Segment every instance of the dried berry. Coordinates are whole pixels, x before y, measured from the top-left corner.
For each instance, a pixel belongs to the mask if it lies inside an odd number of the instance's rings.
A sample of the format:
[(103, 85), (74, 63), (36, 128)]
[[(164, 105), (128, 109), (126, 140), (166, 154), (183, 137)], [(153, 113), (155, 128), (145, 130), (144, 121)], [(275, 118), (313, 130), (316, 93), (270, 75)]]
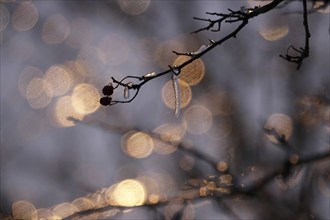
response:
[(105, 96), (111, 96), (113, 93), (114, 88), (113, 88), (112, 84), (108, 84), (110, 85), (104, 86), (104, 89), (103, 87), (102, 91)]
[(110, 104), (112, 99), (110, 98), (112, 97), (102, 97), (100, 100), (101, 105), (106, 106)]

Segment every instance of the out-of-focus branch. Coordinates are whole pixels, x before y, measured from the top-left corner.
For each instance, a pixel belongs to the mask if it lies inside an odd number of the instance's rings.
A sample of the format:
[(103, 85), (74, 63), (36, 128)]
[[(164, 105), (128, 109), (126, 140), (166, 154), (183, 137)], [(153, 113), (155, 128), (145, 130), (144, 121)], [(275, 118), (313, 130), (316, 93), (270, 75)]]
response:
[[(263, 189), (263, 187), (272, 181), (276, 176), (281, 175), (286, 171), (287, 163), (291, 163), (290, 169), (293, 169), (302, 164), (307, 164), (326, 159), (330, 159), (330, 150), (325, 152), (320, 152), (306, 156), (298, 156), (298, 160), (294, 162), (290, 161), (289, 157), (284, 161), (282, 165), (275, 169), (271, 172), (260, 179), (255, 181), (249, 186), (242, 187), (240, 183), (233, 184), (231, 187), (229, 183), (226, 189), (219, 186), (217, 179), (221, 176), (212, 176), (208, 179), (202, 180), (201, 178), (200, 183), (196, 183), (195, 188), (191, 193), (182, 193), (178, 196), (169, 199), (165, 201), (159, 202), (155, 204), (151, 204), (147, 203), (141, 206), (135, 207), (133, 208), (146, 207), (154, 207), (161, 208), (167, 205), (171, 202), (175, 201), (179, 201), (183, 203), (186, 201), (191, 201), (211, 198), (217, 200), (222, 200), (222, 198), (229, 198), (239, 196), (247, 196), (252, 195)], [(88, 210), (78, 212), (64, 219), (78, 218), (83, 216), (87, 216), (94, 213), (100, 213), (112, 210), (117, 210), (116, 214), (122, 213), (123, 211), (131, 209), (132, 207), (113, 206), (109, 205), (104, 207)], [(231, 210), (226, 210), (233, 215), (236, 214)]]

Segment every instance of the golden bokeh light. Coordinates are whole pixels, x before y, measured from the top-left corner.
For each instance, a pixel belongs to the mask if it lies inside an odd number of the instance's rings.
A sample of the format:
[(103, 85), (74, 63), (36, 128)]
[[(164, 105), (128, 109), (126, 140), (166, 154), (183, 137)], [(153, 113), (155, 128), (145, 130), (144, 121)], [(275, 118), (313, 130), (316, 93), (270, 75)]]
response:
[(77, 208), (71, 204), (69, 203), (62, 203), (58, 205), (57, 205), (52, 209), (55, 215), (56, 215), (62, 218), (65, 218), (69, 216), (74, 214), (74, 213), (78, 212)]
[(118, 184), (115, 184), (111, 186), (106, 189), (105, 194), (105, 201), (106, 201), (108, 205), (114, 206), (118, 205), (118, 204), (115, 199), (114, 194), (115, 189)]
[(153, 204), (159, 203), (158, 202), (160, 198), (161, 190), (160, 192), (160, 187), (157, 181), (151, 176), (142, 176), (137, 179), (141, 182), (142, 182), (147, 192), (147, 201)]
[(92, 209), (94, 208), (94, 205), (89, 199), (85, 198), (80, 198), (76, 199), (71, 203), (77, 210), (79, 212)]
[(76, 125), (74, 121), (70, 120), (70, 118), (74, 119), (81, 120), (84, 118), (84, 114), (80, 114), (73, 108), (71, 96), (61, 96), (56, 102), (51, 116), (53, 120), (56, 124), (56, 126), (64, 127), (68, 127)]
[(63, 42), (67, 37), (70, 31), (70, 26), (68, 22), (64, 16), (59, 14), (55, 14), (48, 17), (43, 26), (41, 34), (42, 36), (43, 41), (48, 44), (59, 44)]
[(135, 15), (139, 15), (146, 11), (148, 8), (151, 2), (150, 0), (141, 0), (137, 1), (125, 0), (117, 0), (117, 2), (120, 8), (124, 13), (135, 16)]
[(159, 135), (159, 139), (155, 138), (154, 139), (154, 143), (155, 143), (154, 147), (154, 151), (160, 154), (170, 154), (177, 150), (177, 145), (181, 140), (185, 134), (186, 131), (184, 126), (167, 123), (166, 123), (159, 126), (152, 131), (156, 134)]
[(31, 80), (27, 87), (26, 92), (26, 98), (29, 104), (32, 108), (37, 109), (45, 108), (51, 101), (53, 94), (52, 90), (50, 86), (44, 79), (36, 77)]
[(27, 201), (22, 200), (20, 201), (14, 202), (12, 205), (12, 211), (14, 219), (24, 219), (29, 220), (35, 218), (36, 218), (36, 209), (34, 206), (34, 205)]
[(260, 25), (259, 30), (259, 34), (265, 39), (269, 41), (276, 41), (282, 38), (288, 34), (289, 32), (289, 28), (287, 20), (281, 17), (278, 17), (280, 18), (269, 20), (268, 20)]
[(191, 170), (193, 167), (195, 163), (195, 159), (193, 157), (186, 155), (182, 157), (179, 161), (179, 165), (182, 170), (187, 171)]
[(105, 36), (98, 45), (100, 49), (103, 53), (105, 58), (105, 62), (109, 63), (110, 65), (115, 66), (122, 64), (127, 58), (128, 57), (129, 49), (128, 43), (124, 37), (116, 34), (111, 34), (106, 36)]
[(27, 88), (30, 82), (33, 78), (41, 78), (43, 77), (43, 73), (39, 68), (32, 66), (26, 66), (23, 70), (19, 77), (18, 83), (18, 87), (21, 94), (25, 99), (26, 97)]
[(10, 14), (7, 8), (4, 4), (0, 4), (0, 32), (4, 30), (7, 26), (9, 22), (10, 18)]
[(173, 50), (180, 51), (184, 51), (185, 49), (185, 47), (183, 43), (178, 41), (178, 40), (173, 39), (161, 43), (157, 48), (156, 53), (156, 61), (158, 65), (164, 68), (168, 68), (168, 65), (174, 62), (174, 60), (178, 57), (172, 52)]
[(202, 134), (207, 132), (211, 127), (213, 123), (213, 116), (211, 112), (205, 107), (201, 105), (194, 105), (185, 111), (183, 119), (188, 132), (192, 134)]
[(81, 48), (85, 45), (89, 44), (93, 37), (93, 27), (91, 23), (87, 20), (81, 17), (73, 19), (70, 23), (70, 32), (66, 39), (66, 44), (73, 48)]
[(226, 116), (230, 115), (233, 111), (234, 105), (230, 97), (230, 94), (226, 91), (221, 90), (221, 88), (214, 88), (216, 89), (211, 89), (209, 92), (205, 92), (205, 93), (201, 95), (200, 100), (204, 105), (208, 107), (211, 112), (216, 116)]
[(291, 164), (297, 164), (299, 161), (299, 155), (295, 154), (292, 154), (291, 156), (290, 154), (289, 161)]
[(13, 28), (17, 31), (25, 31), (29, 30), (34, 27), (38, 19), (38, 11), (34, 4), (30, 1), (24, 1), (17, 6), (12, 15), (12, 22)]
[(330, 13), (330, 7), (329, 3), (327, 6), (325, 0), (323, 1), (314, 1), (313, 4), (313, 8), (317, 10), (320, 13), (327, 14), (325, 13)]
[(153, 204), (157, 204), (159, 202), (160, 196), (155, 194), (151, 194), (148, 199), (149, 203)]
[(116, 202), (119, 206), (124, 206), (128, 207), (135, 206), (143, 205), (146, 199), (146, 191), (144, 185), (139, 181), (132, 179), (127, 179), (117, 184), (113, 192), (113, 196)]
[(85, 197), (88, 199), (93, 203), (95, 209), (102, 208), (108, 205), (106, 198), (106, 196), (107, 188), (102, 188), (102, 189), (97, 191), (94, 193), (89, 194)]
[(221, 175), (219, 178), (219, 183), (225, 185), (230, 186), (228, 185), (232, 185), (233, 178), (232, 175), (228, 174), (224, 175)]
[[(179, 79), (187, 83), (188, 85), (193, 86), (199, 83), (203, 78), (205, 74), (205, 65), (201, 58), (197, 59), (188, 65), (181, 69), (181, 72), (179, 76)], [(192, 58), (188, 56), (178, 56), (176, 60), (174, 61), (173, 66), (178, 66)]]
[(139, 132), (131, 131), (124, 135), (123, 139), (122, 140), (122, 148), (125, 153), (129, 156), (136, 158), (144, 158), (148, 156), (152, 153), (154, 146), (153, 139), (147, 134), (143, 132)]
[[(175, 99), (176, 101), (175, 94), (172, 80), (170, 80), (163, 86), (162, 91), (162, 100), (168, 108), (175, 109)], [(178, 80), (179, 84), (180, 94), (180, 109), (184, 108), (185, 107), (190, 103), (192, 96), (192, 92), (190, 87), (188, 84), (181, 80)]]
[[(264, 127), (265, 129), (270, 130), (274, 130), (278, 135), (283, 136), (284, 136), (286, 142), (291, 137), (293, 130), (293, 123), (292, 119), (288, 116), (284, 114), (279, 113), (275, 113), (275, 114), (270, 115)], [(272, 134), (267, 134), (266, 132), (266, 138), (267, 136), (268, 140), (274, 143), (279, 143), (275, 136)]]
[(145, 186), (148, 192), (149, 198), (150, 200), (150, 196), (155, 195), (160, 202), (168, 200), (169, 196), (173, 191), (176, 186), (172, 176), (165, 171), (163, 170), (155, 170), (151, 171), (148, 171), (146, 177), (145, 175), (142, 179), (143, 184), (145, 184)]
[(47, 84), (51, 87), (53, 92), (53, 96), (60, 96), (65, 94), (70, 88), (72, 84), (72, 79), (71, 74), (67, 68), (65, 66), (61, 65), (54, 65), (49, 68), (45, 74), (44, 79)]
[(70, 73), (72, 80), (72, 85), (74, 85), (79, 84), (84, 82), (86, 77), (86, 71), (84, 67), (85, 66), (83, 62), (83, 60), (72, 60), (64, 63), (64, 65), (68, 70), (71, 74)]
[(222, 161), (221, 160), (218, 164), (217, 162), (217, 169), (221, 172), (225, 172), (228, 168), (228, 164), (226, 162)]
[(44, 220), (48, 219), (46, 220), (61, 220), (62, 218), (54, 213), (49, 209), (43, 208), (39, 208), (41, 209), (38, 209), (32, 214), (33, 218), (31, 219), (36, 220), (40, 220), (38, 219), (43, 220), (44, 218)]
[(83, 84), (78, 84), (74, 89), (71, 97), (72, 99), (72, 105), (75, 111), (80, 114), (90, 114), (96, 111), (100, 106), (99, 100), (100, 98), (100, 94), (99, 92), (93, 85), (85, 83), (81, 83)]

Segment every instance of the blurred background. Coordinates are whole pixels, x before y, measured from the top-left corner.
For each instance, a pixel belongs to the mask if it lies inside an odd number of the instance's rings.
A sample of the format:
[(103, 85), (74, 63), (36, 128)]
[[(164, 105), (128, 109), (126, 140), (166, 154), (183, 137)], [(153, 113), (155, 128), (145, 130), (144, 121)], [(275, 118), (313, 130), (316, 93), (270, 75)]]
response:
[[(230, 197), (220, 201), (209, 196), (212, 187), (206, 187), (206, 193), (201, 189), (213, 175), (222, 176), (223, 184), (232, 184), (232, 180), (248, 185), (282, 163), (286, 155), (272, 135), (264, 135), (264, 127), (281, 133), (300, 156), (329, 149), (330, 118), (329, 39), (329, 6), (322, 7), (326, 1), (309, 1), (310, 54), (298, 72), (295, 65), (280, 58), (291, 44), (299, 48), (304, 46), (305, 35), (302, 20), (302, 1), (287, 2), (279, 8), (251, 20), (235, 39), (231, 39), (183, 69), (180, 76), (181, 112), (177, 119), (174, 115), (175, 98), (170, 75), (163, 76), (146, 83), (131, 103), (104, 107), (99, 104), (102, 88), (110, 82), (112, 76), (118, 80), (128, 75), (142, 76), (148, 73), (165, 71), (168, 66), (183, 63), (188, 57), (174, 55), (171, 51), (192, 52), (209, 43), (209, 39), (218, 40), (230, 33), (237, 24), (223, 24), (220, 32), (189, 33), (209, 24), (192, 18), (213, 18), (205, 12), (228, 12), (228, 8), (235, 10), (263, 5), (272, 1), (153, 1), (149, 0), (133, 1), (30, 1), (0, 0), (1, 88), (1, 212), (3, 216), (12, 215), (24, 218), (47, 216), (67, 217), (76, 212), (110, 206), (133, 206), (152, 203), (162, 215), (147, 207), (125, 210), (115, 209), (108, 213), (97, 213), (93, 218), (114, 217), (120, 219), (142, 219), (171, 218), (182, 208), (184, 218), (263, 219), (289, 218), (302, 214), (301, 205), (309, 218), (329, 219), (330, 178), (329, 159), (298, 169), (287, 182), (278, 177), (258, 194), (250, 198)], [(191, 202), (183, 204), (172, 198), (179, 198), (188, 180), (198, 181), (197, 187), (190, 187)], [(123, 92), (117, 89), (113, 98), (123, 100)], [(231, 207), (231, 212), (223, 212), (225, 206)], [(205, 155), (210, 160), (203, 160), (200, 155)], [(303, 194), (306, 203), (300, 203)], [(210, 165), (210, 161), (216, 163), (216, 167)]]

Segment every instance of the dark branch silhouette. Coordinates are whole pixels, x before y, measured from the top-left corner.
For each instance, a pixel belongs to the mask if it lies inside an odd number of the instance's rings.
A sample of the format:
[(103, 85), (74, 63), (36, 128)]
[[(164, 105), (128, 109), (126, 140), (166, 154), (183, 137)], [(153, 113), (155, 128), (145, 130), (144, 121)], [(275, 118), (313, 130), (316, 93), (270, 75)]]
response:
[(299, 49), (293, 46), (292, 45), (288, 47), (287, 51), (285, 56), (281, 55), (279, 56), (289, 62), (296, 63), (297, 65), (297, 70), (299, 70), (305, 58), (309, 57), (309, 39), (311, 36), (308, 25), (308, 16), (307, 5), (306, 1), (308, 0), (303, 0), (303, 22), (305, 33), (305, 43), (304, 47), (300, 47)]
[[(262, 14), (264, 14), (273, 9), (277, 7), (283, 0), (275, 0), (270, 3), (262, 7), (248, 8), (250, 9), (242, 8), (237, 11), (229, 10), (230, 14), (214, 13), (207, 13), (208, 15), (217, 16), (221, 18), (215, 20), (199, 18), (194, 17), (195, 20), (197, 20), (209, 22), (209, 25), (205, 27), (193, 32), (193, 33), (197, 33), (201, 31), (207, 30), (220, 31), (221, 25), (222, 22), (229, 23), (233, 23), (240, 22), (240, 25), (233, 31), (229, 34), (217, 41), (209, 40), (209, 44), (206, 46), (202, 46), (198, 51), (194, 52), (181, 53), (174, 51), (173, 52), (178, 55), (186, 55), (191, 58), (180, 65), (172, 67), (164, 71), (159, 73), (153, 72), (147, 74), (143, 76), (127, 76), (120, 80), (117, 80), (112, 77), (112, 81), (116, 86), (113, 88), (123, 87), (126, 94), (130, 90), (135, 90), (134, 96), (128, 100), (110, 100), (106, 105), (110, 106), (119, 103), (129, 103), (135, 99), (138, 94), (141, 87), (148, 82), (154, 79), (173, 72), (177, 72), (178, 76), (183, 68), (204, 55), (218, 46), (222, 44), (226, 41), (232, 38), (236, 38), (237, 34), (248, 24), (249, 20)], [(217, 29), (212, 29), (215, 25), (219, 25)], [(138, 80), (135, 83), (129, 80)], [(125, 99), (129, 97), (124, 95)]]

